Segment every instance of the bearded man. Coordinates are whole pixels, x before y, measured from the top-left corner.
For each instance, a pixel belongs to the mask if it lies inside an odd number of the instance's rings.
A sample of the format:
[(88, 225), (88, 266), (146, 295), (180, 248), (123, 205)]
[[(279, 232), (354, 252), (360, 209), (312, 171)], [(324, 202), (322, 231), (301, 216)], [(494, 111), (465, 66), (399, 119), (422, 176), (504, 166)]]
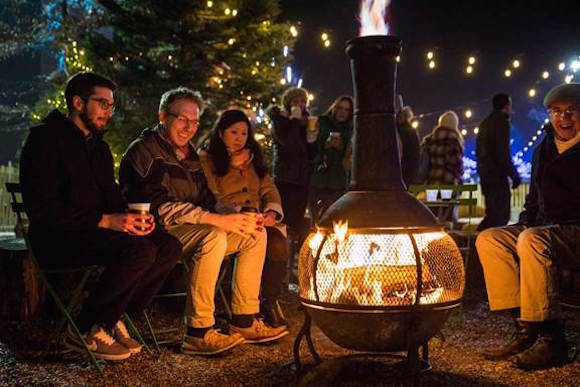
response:
[[(149, 303), (160, 288), (181, 254), (181, 242), (160, 228), (156, 229), (153, 216), (126, 213), (127, 205), (115, 180), (113, 159), (109, 147), (101, 138), (114, 111), (114, 93), (116, 86), (112, 81), (94, 73), (78, 73), (68, 81), (65, 93), (68, 110), (68, 117), (57, 110), (52, 111), (40, 125), (32, 128), (22, 151), (20, 163), (20, 179), (24, 204), (30, 222), (29, 237), (31, 245), (40, 266), (45, 269), (94, 265), (105, 267), (98, 283), (80, 312), (77, 322), (88, 348), (96, 358), (115, 361), (125, 359), (141, 350), (141, 345), (129, 336), (121, 317), (124, 313), (137, 314)], [(71, 349), (84, 353), (84, 344), (69, 326), (65, 343)]]

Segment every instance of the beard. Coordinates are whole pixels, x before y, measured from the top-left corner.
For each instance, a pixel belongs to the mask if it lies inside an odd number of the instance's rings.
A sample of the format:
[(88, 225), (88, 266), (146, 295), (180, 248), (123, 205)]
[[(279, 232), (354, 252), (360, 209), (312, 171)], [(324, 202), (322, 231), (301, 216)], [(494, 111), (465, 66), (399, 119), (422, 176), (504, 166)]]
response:
[(98, 126), (94, 121), (89, 118), (87, 114), (86, 109), (81, 112), (79, 116), (82, 121), (86, 127), (89, 131), (91, 133), (95, 135), (100, 135), (104, 133), (105, 131), (105, 124), (101, 127)]

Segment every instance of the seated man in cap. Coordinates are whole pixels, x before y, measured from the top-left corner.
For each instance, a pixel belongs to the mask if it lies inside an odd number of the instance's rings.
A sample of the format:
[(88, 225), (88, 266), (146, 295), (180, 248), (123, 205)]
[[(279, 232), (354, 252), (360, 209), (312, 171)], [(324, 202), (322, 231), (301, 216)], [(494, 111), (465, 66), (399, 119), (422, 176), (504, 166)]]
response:
[(484, 356), (490, 360), (513, 358), (520, 369), (543, 369), (563, 364), (568, 360), (563, 323), (560, 316), (557, 283), (557, 267), (580, 268), (580, 164), (580, 83), (558, 85), (545, 96), (544, 103), (549, 112), (550, 124), (546, 126), (546, 134), (533, 153), (530, 190), (518, 223), (510, 226), (489, 229), (480, 233), (475, 243), (484, 272), (489, 302), (491, 310), (509, 310), (514, 319), (517, 331), (513, 338), (502, 347), (484, 352)]

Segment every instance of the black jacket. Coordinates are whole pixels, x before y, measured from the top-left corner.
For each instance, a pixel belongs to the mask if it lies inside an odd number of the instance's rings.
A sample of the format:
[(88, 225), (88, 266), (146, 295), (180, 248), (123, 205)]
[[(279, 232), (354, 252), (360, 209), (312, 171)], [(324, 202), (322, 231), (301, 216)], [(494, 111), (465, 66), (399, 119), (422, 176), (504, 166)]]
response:
[(58, 110), (54, 110), (43, 120), (43, 124), (32, 128), (21, 153), (20, 168), (20, 180), (24, 204), (30, 221), (31, 234), (37, 229), (56, 231), (81, 231), (96, 228), (103, 214), (121, 212), (126, 208), (126, 204), (114, 179), (114, 162), (108, 145), (99, 137), (93, 136), (87, 140), (78, 127)]
[(511, 159), (510, 144), (510, 126), (507, 114), (498, 110), (494, 110), (491, 114), (484, 119), (480, 125), (476, 141), (477, 168), (478, 172), (481, 178), (492, 177), (504, 178), (509, 176), (513, 178), (517, 175), (517, 171)]
[(402, 147), (401, 154), (401, 165), (403, 181), (408, 186), (417, 182), (419, 168), (420, 148), (420, 142), (418, 132), (408, 122), (405, 122), (397, 124), (397, 129), (401, 142)]
[(520, 215), (520, 222), (529, 225), (556, 224), (575, 224), (580, 225), (580, 171), (580, 143), (558, 155), (554, 141), (553, 129), (548, 125), (546, 136), (534, 151), (532, 162), (532, 173), (530, 189), (524, 205), (524, 210)]
[(302, 120), (294, 118), (290, 119), (282, 115), (279, 107), (273, 107), (267, 110), (272, 122), (272, 134), (274, 145), (273, 175), (275, 182), (282, 182), (305, 186), (309, 185), (313, 167), (313, 160), (316, 154), (317, 148), (316, 142), (309, 144), (306, 139), (306, 123)]

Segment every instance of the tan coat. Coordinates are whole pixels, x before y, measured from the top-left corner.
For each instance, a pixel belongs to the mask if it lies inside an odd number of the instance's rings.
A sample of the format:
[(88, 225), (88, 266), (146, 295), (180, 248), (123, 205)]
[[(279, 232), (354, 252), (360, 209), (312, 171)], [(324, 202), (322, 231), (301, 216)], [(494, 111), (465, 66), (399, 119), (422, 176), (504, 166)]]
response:
[(243, 176), (240, 170), (231, 167), (225, 176), (217, 176), (212, 162), (207, 152), (201, 151), (200, 156), (201, 163), (210, 189), (217, 200), (216, 211), (222, 213), (226, 213), (239, 212), (242, 207), (252, 207), (257, 209), (263, 213), (270, 210), (277, 214), (275, 227), (286, 236), (286, 226), (281, 223), (284, 215), (282, 208), (280, 195), (271, 177), (267, 174), (262, 178), (259, 177), (253, 165), (250, 165), (245, 176)]

